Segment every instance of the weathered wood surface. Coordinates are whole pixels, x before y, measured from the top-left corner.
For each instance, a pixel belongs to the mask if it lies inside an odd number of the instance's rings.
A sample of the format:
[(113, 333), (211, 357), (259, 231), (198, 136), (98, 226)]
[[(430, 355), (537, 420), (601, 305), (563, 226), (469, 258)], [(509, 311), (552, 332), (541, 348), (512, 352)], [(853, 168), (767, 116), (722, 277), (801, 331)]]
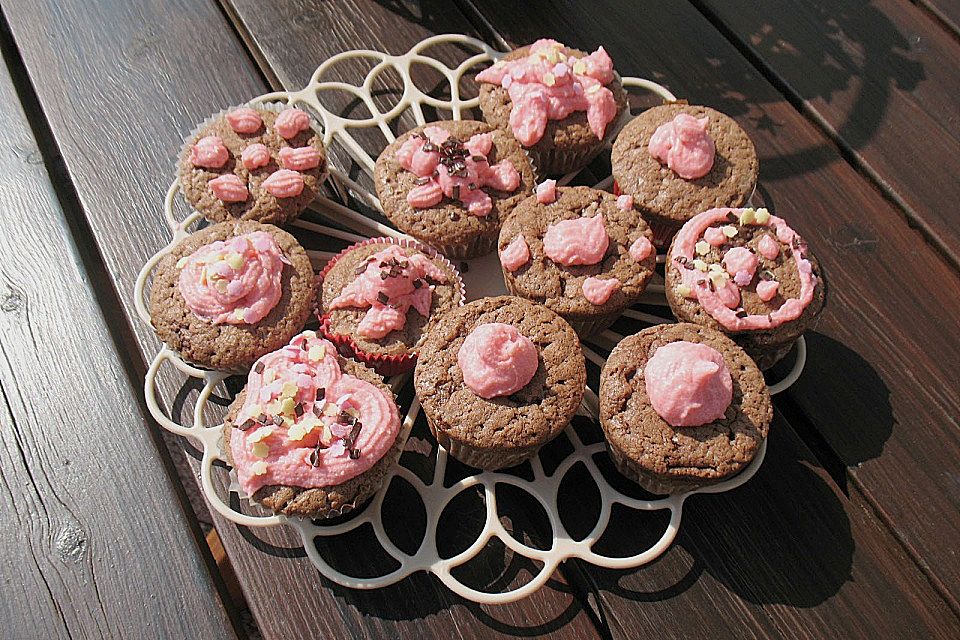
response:
[(0, 156), (0, 464), (0, 638), (41, 638), (172, 637), (232, 638), (234, 629), (209, 570), (210, 554), (198, 539), (199, 532), (159, 456), (160, 443), (146, 422), (140, 392), (123, 370), (128, 356), (118, 351), (94, 287), (103, 273), (86, 269), (96, 251), (70, 203), (52, 182), (44, 161), (49, 159), (31, 128), (6, 64), (17, 58), (6, 35), (0, 36), (5, 60), (0, 61), (0, 126), (3, 152)]
[(793, 102), (827, 131), (845, 153), (902, 207), (911, 225), (919, 227), (956, 267), (960, 262), (960, 228), (957, 217), (960, 183), (956, 178), (956, 167), (960, 165), (960, 80), (956, 65), (960, 57), (960, 39), (944, 29), (924, 9), (900, 0), (878, 0), (868, 3), (839, 0), (812, 3), (706, 0), (698, 3), (715, 23), (727, 31), (739, 49), (756, 60), (764, 74), (774, 79)]

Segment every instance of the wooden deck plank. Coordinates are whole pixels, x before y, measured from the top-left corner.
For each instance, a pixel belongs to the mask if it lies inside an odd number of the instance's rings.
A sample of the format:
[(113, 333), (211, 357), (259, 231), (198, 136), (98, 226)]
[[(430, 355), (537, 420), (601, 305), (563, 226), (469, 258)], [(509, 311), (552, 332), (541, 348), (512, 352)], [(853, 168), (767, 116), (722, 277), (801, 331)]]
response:
[[(2, 636), (14, 638), (112, 638), (145, 636), (227, 638), (236, 636), (210, 572), (209, 552), (198, 542), (199, 528), (191, 522), (159, 456), (160, 441), (150, 433), (138, 389), (125, 377), (123, 359), (109, 332), (84, 264), (90, 250), (75, 245), (88, 239), (75, 235), (70, 212), (63, 209), (6, 64), (0, 62), (0, 127), (4, 152), (0, 160), (0, 407), (0, 555)], [(17, 63), (7, 35), (0, 36), (5, 59)]]
[(953, 549), (941, 543), (960, 528), (960, 487), (952, 480), (958, 468), (960, 397), (953, 391), (960, 376), (960, 347), (949, 328), (960, 324), (960, 307), (955, 300), (933, 295), (934, 288), (956, 282), (956, 274), (878, 191), (839, 156), (835, 147), (777, 93), (693, 7), (682, 3), (658, 4), (645, 11), (628, 2), (599, 2), (587, 9), (573, 2), (547, 3), (534, 1), (508, 8), (504, 2), (484, 3), (481, 9), (486, 19), (510, 42), (523, 44), (547, 33), (582, 49), (604, 44), (624, 75), (641, 75), (662, 81), (680, 97), (715, 106), (737, 118), (757, 144), (761, 170), (758, 198), (787, 218), (809, 241), (828, 274), (831, 292), (826, 311), (810, 340), (809, 372), (779, 402), (802, 408), (801, 421), (837, 456), (868, 502), (892, 526), (895, 534), (921, 560), (955, 605), (960, 588), (960, 567)]
[(866, 4), (844, 0), (816, 3), (699, 0), (695, 3), (762, 67), (763, 72), (785, 88), (791, 100), (819, 123), (859, 167), (902, 205), (910, 223), (922, 229), (955, 266), (960, 265), (960, 231), (955, 214), (960, 197), (960, 182), (956, 178), (956, 169), (960, 164), (960, 105), (960, 76), (951, 62), (960, 59), (960, 39), (948, 32), (920, 7), (898, 0), (879, 0)]

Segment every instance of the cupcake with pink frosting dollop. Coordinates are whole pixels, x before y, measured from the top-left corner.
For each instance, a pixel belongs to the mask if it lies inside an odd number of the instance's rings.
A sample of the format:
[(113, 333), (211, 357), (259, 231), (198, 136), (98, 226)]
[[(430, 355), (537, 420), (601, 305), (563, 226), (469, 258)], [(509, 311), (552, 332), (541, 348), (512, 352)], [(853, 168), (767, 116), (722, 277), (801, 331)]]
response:
[(440, 444), (453, 456), (466, 464), (482, 469), (491, 470), (514, 466), (531, 457), (569, 423), (582, 399), (586, 382), (585, 362), (577, 335), (565, 320), (547, 308), (516, 297), (502, 296), (480, 299), (444, 314), (430, 331), (421, 352), (414, 376), (415, 391), (431, 429)]
[(319, 128), (307, 112), (297, 107), (270, 106), (236, 106), (211, 116), (188, 137), (181, 151), (178, 167), (178, 178), (182, 193), (190, 204), (211, 221), (250, 220), (282, 226), (297, 217), (318, 194), (327, 173), (327, 160)]
[(674, 238), (668, 254), (666, 270), (666, 297), (675, 316), (682, 322), (692, 322), (718, 330), (730, 336), (754, 358), (762, 369), (767, 369), (787, 354), (801, 334), (815, 323), (824, 306), (826, 294), (826, 282), (819, 265), (806, 243), (786, 221), (763, 208), (716, 208), (700, 213), (685, 224)]
[(159, 337), (188, 361), (207, 368), (230, 371), (244, 370), (262, 355), (284, 345), (303, 328), (315, 306), (316, 280), (308, 255), (292, 235), (276, 227), (249, 221), (218, 223), (194, 233), (177, 244), (157, 265), (151, 288), (150, 303), (151, 321)]
[(409, 131), (385, 148), (378, 158), (375, 168), (375, 185), (384, 213), (401, 231), (431, 246), (449, 258), (466, 259), (488, 254), (495, 244), (501, 225), (517, 204), (533, 192), (536, 174), (527, 155), (511, 135), (482, 122), (464, 120), (434, 122)]
[(772, 415), (772, 402), (762, 374), (750, 357), (731, 340), (719, 332), (689, 323), (657, 325), (624, 339), (613, 349), (601, 373), (600, 390), (600, 419), (612, 460), (620, 472), (653, 493), (666, 494), (688, 491), (733, 477), (751, 463), (767, 435)]
[(448, 260), (431, 248), (411, 240), (384, 237), (367, 240), (349, 247), (330, 260), (320, 275), (321, 283), (320, 306), (321, 333), (346, 355), (369, 365), (382, 375), (396, 375), (413, 369), (419, 348), (436, 316), (464, 303), (464, 286), (458, 271)]
[(280, 514), (315, 519), (343, 515), (375, 494), (399, 458), (405, 438), (393, 392), (373, 370), (339, 355), (336, 346), (309, 330), (294, 337), (289, 344), (258, 359), (249, 373), (246, 386), (230, 407), (224, 425), (224, 446), (229, 464), (235, 469), (240, 490), (252, 500)]
[(530, 153), (543, 175), (562, 174), (581, 169), (600, 152), (605, 141), (614, 133), (621, 118), (627, 111), (627, 98), (610, 57), (602, 46), (590, 53), (567, 47), (554, 40), (542, 39), (513, 51), (475, 77), (480, 84), (480, 105), (485, 121), (512, 134)]
[(632, 207), (629, 196), (616, 197), (609, 193), (585, 187), (557, 187), (553, 180), (548, 180), (538, 186), (536, 195), (522, 202), (504, 225), (499, 238), (499, 254), (506, 287), (511, 293), (545, 305), (562, 316), (584, 337), (600, 332), (612, 324), (626, 308), (638, 302), (655, 270), (656, 253), (649, 228), (639, 213)]
[(613, 146), (611, 161), (616, 193), (631, 196), (634, 205), (649, 223), (654, 233), (654, 242), (659, 247), (667, 247), (673, 235), (688, 220), (699, 212), (716, 207), (740, 207), (747, 203), (753, 193), (758, 177), (758, 159), (753, 143), (740, 126), (730, 117), (714, 109), (677, 102), (654, 107), (643, 112), (623, 127)]

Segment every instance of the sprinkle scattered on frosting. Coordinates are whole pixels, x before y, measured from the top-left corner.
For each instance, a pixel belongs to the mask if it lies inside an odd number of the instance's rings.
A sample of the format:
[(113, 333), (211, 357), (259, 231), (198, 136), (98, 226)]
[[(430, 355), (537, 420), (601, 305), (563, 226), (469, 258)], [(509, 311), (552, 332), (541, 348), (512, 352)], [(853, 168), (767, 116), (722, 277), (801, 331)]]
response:
[(343, 483), (365, 472), (384, 456), (396, 439), (401, 424), (395, 402), (375, 385), (341, 371), (333, 344), (308, 331), (295, 337), (290, 344), (258, 359), (248, 376), (245, 401), (238, 414), (230, 441), (231, 451), (241, 489), (249, 496), (266, 485), (284, 485), (306, 488), (327, 487)]
[(321, 158), (319, 151), (312, 146), (305, 146), (303, 147), (285, 147), (279, 150), (278, 155), (280, 163), (284, 168), (297, 171), (303, 171), (315, 168), (319, 166)]
[(241, 154), (241, 161), (244, 167), (248, 170), (252, 170), (267, 165), (271, 159), (270, 151), (266, 146), (260, 143), (255, 143), (245, 148)]
[[(721, 208), (706, 211), (689, 220), (675, 237), (671, 255), (674, 269), (678, 269), (682, 278), (675, 291), (683, 297), (697, 300), (704, 309), (727, 330), (735, 331), (770, 329), (798, 318), (813, 299), (816, 282), (811, 263), (806, 257), (806, 245), (784, 220), (771, 214), (765, 209), (739, 209)], [(750, 314), (742, 306), (742, 293), (752, 286), (761, 302), (770, 302), (779, 294), (779, 284), (768, 269), (763, 268), (759, 258), (770, 261), (778, 260), (782, 254), (795, 264), (800, 285), (798, 296), (785, 299), (780, 307), (767, 314)], [(710, 228), (717, 228), (734, 246), (724, 243), (716, 246), (698, 238), (707, 237)], [(713, 249), (720, 252), (720, 261), (709, 263), (695, 255), (707, 257)], [(743, 243), (762, 233), (756, 243), (757, 253)]]
[(299, 172), (286, 169), (279, 169), (266, 178), (262, 183), (262, 187), (269, 193), (278, 198), (296, 197), (303, 191), (304, 185), (303, 177)]
[(368, 310), (358, 325), (358, 333), (366, 338), (379, 339), (405, 326), (407, 313), (411, 306), (423, 317), (429, 317), (435, 285), (448, 282), (448, 274), (438, 267), (424, 254), (417, 252), (407, 256), (399, 246), (391, 245), (365, 259), (357, 268), (356, 279), (349, 283), (329, 305), (329, 309), (358, 308), (367, 308)]
[(547, 179), (537, 186), (536, 191), (536, 198), (538, 203), (543, 204), (550, 204), (556, 201), (557, 194), (556, 187), (556, 180), (551, 179)]
[(634, 201), (633, 196), (626, 194), (622, 194), (617, 197), (616, 205), (618, 209), (622, 211), (630, 211), (633, 207)]
[(680, 177), (688, 180), (700, 178), (708, 174), (713, 166), (715, 157), (715, 143), (707, 132), (708, 116), (699, 119), (681, 112), (674, 119), (659, 126), (651, 137), (648, 146), (649, 153), (660, 162), (664, 163)]
[(396, 152), (397, 160), (402, 168), (418, 176), (417, 185), (407, 194), (407, 202), (413, 207), (419, 209), (432, 207), (440, 203), (444, 196), (463, 203), (470, 214), (480, 217), (488, 215), (493, 207), (491, 196), (481, 189), (487, 187), (500, 191), (511, 192), (520, 187), (520, 174), (509, 159), (490, 165), (487, 157), (492, 150), (493, 138), (491, 133), (474, 134), (466, 143), (451, 136), (447, 130), (438, 126), (431, 126), (408, 138)]
[(584, 296), (590, 303), (598, 306), (606, 303), (609, 299), (621, 286), (619, 279), (615, 278), (602, 279), (595, 277), (588, 277), (583, 281), (582, 290)]
[(543, 137), (548, 120), (560, 120), (577, 111), (586, 111), (588, 124), (598, 139), (603, 139), (607, 126), (616, 117), (617, 105), (612, 92), (604, 86), (615, 79), (612, 60), (602, 47), (585, 57), (567, 56), (562, 53), (563, 45), (554, 40), (542, 39), (531, 44), (527, 57), (509, 61), (502, 60), (477, 75), (477, 81), (501, 85), (508, 93), (512, 103), (509, 121), (515, 137), (525, 146), (533, 146)]
[(242, 202), (247, 200), (249, 193), (245, 183), (240, 177), (234, 174), (225, 174), (208, 181), (208, 185), (215, 196), (220, 200), (226, 202)]
[(258, 112), (254, 109), (247, 107), (242, 107), (229, 112), (225, 116), (228, 123), (235, 132), (243, 134), (251, 134), (256, 132), (262, 127), (262, 120)]
[(280, 136), (288, 140), (293, 138), (300, 132), (310, 128), (310, 118), (307, 113), (297, 108), (288, 108), (280, 112), (277, 116), (274, 123), (274, 128)]
[(178, 281), (178, 287), (189, 309), (196, 315), (215, 324), (255, 324), (267, 316), (280, 300), (282, 289), (281, 279), (284, 262), (289, 264), (272, 235), (261, 230), (224, 241), (219, 241), (203, 246), (176, 264), (181, 271)]

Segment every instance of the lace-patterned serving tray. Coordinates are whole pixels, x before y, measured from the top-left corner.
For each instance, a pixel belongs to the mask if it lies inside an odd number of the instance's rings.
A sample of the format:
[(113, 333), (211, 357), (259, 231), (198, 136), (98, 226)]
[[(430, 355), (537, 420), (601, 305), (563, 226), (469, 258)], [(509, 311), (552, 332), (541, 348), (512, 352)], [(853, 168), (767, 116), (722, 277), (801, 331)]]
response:
[[(214, 509), (235, 524), (253, 527), (286, 525), (297, 530), (309, 558), (327, 579), (353, 589), (373, 589), (391, 585), (418, 571), (430, 572), (459, 596), (485, 605), (521, 600), (543, 586), (561, 561), (574, 557), (604, 568), (631, 569), (652, 562), (670, 546), (679, 531), (684, 501), (692, 495), (721, 493), (742, 485), (754, 475), (765, 457), (766, 441), (751, 464), (733, 479), (694, 491), (644, 500), (626, 495), (608, 483), (597, 464), (598, 457), (607, 456), (603, 442), (586, 443), (574, 425), (568, 426), (560, 437), (568, 439), (570, 453), (548, 474), (538, 455), (531, 460), (532, 479), (505, 472), (475, 472), (446, 487), (447, 452), (437, 445), (430, 481), (425, 481), (401, 460), (378, 494), (366, 505), (333, 524), (273, 515), (253, 515), (234, 508), (215, 490), (214, 463), (225, 460), (222, 444), (222, 424), (207, 423), (212, 398), (229, 396), (224, 383), (229, 373), (201, 369), (187, 363), (169, 348), (163, 346), (152, 361), (145, 378), (144, 391), (149, 411), (163, 428), (202, 444), (201, 481), (205, 496)], [(399, 117), (421, 125), (427, 121), (424, 111), (443, 111), (456, 120), (478, 106), (478, 97), (464, 98), (463, 78), (505, 54), (465, 35), (451, 34), (429, 37), (404, 54), (396, 56), (366, 49), (340, 53), (321, 64), (303, 90), (270, 93), (251, 100), (251, 104), (289, 103), (311, 111), (322, 125), (326, 148), (345, 152), (359, 170), (352, 175), (331, 167), (330, 185), (346, 203), (349, 197), (374, 211), (381, 209), (375, 194), (359, 181), (373, 174), (375, 158), (365, 151), (355, 136), (363, 129), (378, 133), (384, 147), (395, 139)], [(477, 556), (495, 536), (513, 553), (531, 559), (541, 567), (533, 577), (513, 590), (490, 592), (466, 585), (453, 574), (454, 570)], [(641, 511), (669, 511), (669, 520), (659, 540), (642, 552), (623, 556), (600, 555), (592, 548), (608, 526), (614, 504)], [(394, 569), (374, 577), (354, 577), (335, 569), (320, 551), (315, 539), (349, 533), (370, 524), (381, 549), (396, 561)], [(298, 235), (317, 234), (352, 243), (374, 236), (403, 236), (398, 231), (331, 199), (319, 197), (308, 213), (293, 223)], [(415, 553), (403, 552), (387, 535), (382, 516), (384, 497), (396, 477), (405, 480), (418, 494), (426, 514), (426, 529)], [(542, 504), (553, 533), (552, 545), (542, 550), (519, 541), (503, 524), (497, 503), (496, 486), (510, 484)], [(449, 558), (438, 551), (438, 528), (442, 513), (458, 495), (471, 489), (482, 492), (486, 519), (473, 543)], [(575, 465), (583, 464), (599, 490), (601, 504), (595, 525), (587, 535), (574, 538), (560, 519), (561, 482)], [(164, 200), (164, 215), (172, 235), (170, 243), (146, 262), (136, 281), (135, 302), (140, 318), (150, 324), (146, 298), (151, 272), (162, 256), (202, 220), (197, 212), (178, 220), (178, 186), (175, 181)], [(505, 293), (496, 254), (469, 262), (464, 276), (468, 299)], [(158, 374), (166, 365), (180, 380), (200, 386), (189, 418), (179, 422), (160, 406), (173, 407), (178, 399), (161, 396)], [(444, 99), (433, 97), (417, 86), (412, 75), (419, 66), (428, 68), (447, 85)], [(369, 117), (350, 118), (323, 100), (338, 91), (369, 110)], [(798, 341), (792, 371), (769, 388), (774, 395), (784, 390), (800, 376), (806, 358), (803, 338)], [(370, 67), (359, 84), (324, 79), (334, 67), (344, 64)], [(390, 109), (382, 113), (373, 97), (388, 76), (403, 81), (393, 92), (400, 97)], [(665, 87), (648, 80), (627, 77), (622, 79), (626, 89), (650, 92), (667, 101), (676, 99)], [(466, 55), (454, 69), (427, 52), (438, 45), (455, 46)], [(403, 408), (402, 438), (408, 437), (421, 408), (414, 396)], [(645, 324), (665, 323), (671, 320), (631, 308), (623, 315)], [(596, 420), (598, 405), (596, 391), (587, 387), (581, 413)], [(649, 286), (644, 305), (665, 306), (662, 281)], [(623, 337), (609, 330), (597, 337), (594, 344), (610, 349)], [(308, 250), (317, 271), (334, 253)], [(605, 359), (586, 343), (583, 350), (589, 361), (601, 368)], [(410, 383), (409, 375), (389, 380), (396, 393)], [(612, 187), (611, 176), (594, 185), (602, 190)], [(571, 173), (557, 182), (564, 185), (578, 176)]]

